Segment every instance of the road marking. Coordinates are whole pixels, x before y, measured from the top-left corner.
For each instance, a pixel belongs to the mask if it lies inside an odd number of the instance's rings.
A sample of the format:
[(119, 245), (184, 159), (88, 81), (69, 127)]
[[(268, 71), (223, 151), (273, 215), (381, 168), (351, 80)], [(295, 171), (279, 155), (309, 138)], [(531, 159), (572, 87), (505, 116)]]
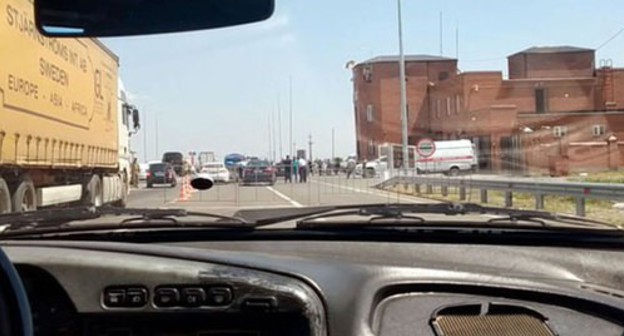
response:
[(277, 195), (277, 196), (290, 203), (295, 207), (299, 207), (297, 208), (303, 207), (303, 205), (297, 202), (289, 197), (278, 191), (273, 188), (274, 187), (267, 186), (266, 188)]
[(402, 201), (411, 202), (418, 202), (422, 203), (426, 202), (431, 203), (438, 203), (432, 200), (417, 198), (419, 197), (411, 197), (401, 196), (391, 192), (386, 191), (368, 190), (344, 186), (337, 184), (330, 183), (313, 180), (310, 182), (321, 184), (328, 186), (332, 186), (340, 189), (352, 191), (371, 195), (388, 199), (397, 199)]

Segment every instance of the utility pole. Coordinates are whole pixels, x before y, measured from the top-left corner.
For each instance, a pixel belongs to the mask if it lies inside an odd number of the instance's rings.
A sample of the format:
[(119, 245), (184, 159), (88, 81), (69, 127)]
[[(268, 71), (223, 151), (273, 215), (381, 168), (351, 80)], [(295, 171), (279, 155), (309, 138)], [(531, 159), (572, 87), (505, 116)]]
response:
[(293, 109), (292, 98), (292, 77), (289, 77), (289, 141), (290, 155), (292, 159), (293, 157), (293, 146), (296, 146), (293, 142), (293, 112), (292, 107)]
[(456, 45), (455, 46), (456, 52), (456, 59), (459, 60), (459, 28), (457, 24), (455, 34)]
[(439, 15), (439, 34), (440, 52), (440, 56), (443, 56), (443, 12), (440, 12)]
[(312, 135), (310, 132), (309, 137), (309, 142), (308, 140), (309, 149), (309, 162), (311, 162), (313, 161), (312, 144), (313, 146)]
[(271, 113), (271, 123), (272, 143), (272, 158), (275, 163), (276, 160), (276, 141), (277, 135), (276, 137), (275, 120), (275, 109), (273, 109)]
[(282, 137), (282, 132), (281, 113), (281, 103), (279, 95), (277, 97), (277, 103), (278, 123), (278, 127), (279, 147), (279, 151), (280, 159), (283, 159), (283, 149), (282, 144), (283, 146)]
[(148, 123), (147, 122), (147, 114), (146, 109), (143, 109), (143, 123), (144, 127), (142, 127), (143, 131), (143, 150), (144, 162), (148, 162), (147, 155), (147, 140), (148, 142), (147, 127)]
[(404, 169), (408, 168), (409, 155), (408, 152), (408, 142), (407, 111), (407, 101), (406, 84), (405, 63), (405, 59), (403, 51), (402, 24), (401, 0), (397, 0), (398, 22), (399, 51), (400, 55), (400, 62), (399, 66), (400, 70), (401, 110), (402, 139), (402, 149), (403, 155), (402, 164)]
[(332, 128), (332, 155), (331, 159), (333, 160), (335, 157), (335, 128)]
[(268, 140), (268, 144), (269, 148), (267, 157), (270, 161), (272, 157), (272, 143), (271, 124), (271, 119), (269, 114), (267, 120)]
[(158, 158), (159, 156), (159, 147), (158, 138), (159, 140), (158, 131), (159, 131), (158, 126), (158, 119), (156, 115), (155, 117), (155, 157)]

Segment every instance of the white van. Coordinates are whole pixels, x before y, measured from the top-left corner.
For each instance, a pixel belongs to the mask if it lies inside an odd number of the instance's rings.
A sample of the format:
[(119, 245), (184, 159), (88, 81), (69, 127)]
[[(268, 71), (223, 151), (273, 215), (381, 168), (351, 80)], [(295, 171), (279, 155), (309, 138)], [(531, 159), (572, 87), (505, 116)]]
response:
[(435, 141), (435, 152), (431, 157), (425, 158), (417, 155), (416, 167), (419, 172), (424, 173), (445, 173), (453, 176), (458, 174), (463, 171), (471, 171), (475, 169), (477, 164), (477, 154), (474, 144), (469, 140), (451, 140), (449, 141)]

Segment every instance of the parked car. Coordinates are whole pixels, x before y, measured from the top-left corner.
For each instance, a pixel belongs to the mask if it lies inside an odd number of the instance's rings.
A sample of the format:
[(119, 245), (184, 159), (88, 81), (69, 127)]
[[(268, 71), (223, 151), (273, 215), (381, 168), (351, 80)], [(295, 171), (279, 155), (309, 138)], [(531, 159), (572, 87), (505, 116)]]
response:
[(276, 175), (278, 177), (283, 177), (285, 176), (286, 166), (284, 163), (280, 162), (275, 165)]
[(139, 172), (139, 181), (146, 181), (149, 168), (149, 163), (143, 163), (139, 164), (140, 169)]
[(361, 176), (365, 178), (373, 178), (379, 174), (381, 174), (388, 169), (388, 160), (387, 156), (382, 156), (377, 159), (365, 162), (365, 165), (361, 163), (356, 165), (355, 170), (355, 175)]
[(204, 163), (200, 170), (201, 173), (205, 173), (211, 176), (215, 182), (227, 183), (230, 182), (230, 171), (226, 167), (224, 163), (220, 162), (211, 162), (209, 163)]
[(147, 188), (152, 188), (156, 184), (167, 184), (174, 188), (177, 184), (176, 175), (174, 169), (172, 165), (168, 163), (154, 163), (149, 165), (149, 168), (147, 173), (146, 180)]
[(276, 169), (268, 161), (264, 160), (250, 160), (245, 167), (243, 171), (243, 178), (242, 183), (243, 185), (252, 184), (263, 183), (267, 183), (271, 185), (275, 184), (276, 180)]

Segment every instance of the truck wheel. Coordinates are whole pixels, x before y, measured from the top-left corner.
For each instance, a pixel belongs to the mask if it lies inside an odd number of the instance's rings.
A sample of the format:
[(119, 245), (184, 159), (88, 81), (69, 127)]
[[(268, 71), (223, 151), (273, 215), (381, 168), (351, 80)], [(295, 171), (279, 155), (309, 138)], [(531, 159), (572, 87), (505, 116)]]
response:
[(374, 178), (375, 176), (375, 170), (372, 168), (367, 168), (365, 172), (366, 178)]
[(18, 186), (13, 195), (12, 200), (12, 204), (13, 212), (19, 212), (36, 211), (37, 206), (36, 203), (36, 196), (34, 184), (30, 178), (26, 176), (23, 176)]
[(126, 174), (124, 173), (122, 176), (122, 184), (121, 199), (118, 200), (113, 203), (113, 206), (123, 208), (125, 208), (127, 204), (128, 196), (128, 191), (129, 193), (128, 187)]
[(0, 214), (10, 213), (12, 211), (11, 200), (11, 196), (9, 188), (5, 180), (1, 178), (0, 179)]
[(452, 176), (458, 176), (460, 171), (458, 167), (452, 167), (449, 171), (449, 175)]
[(102, 183), (100, 177), (97, 175), (93, 175), (88, 183), (86, 188), (86, 192), (84, 197), (83, 202), (86, 205), (94, 206), (98, 207), (103, 205), (103, 200)]

